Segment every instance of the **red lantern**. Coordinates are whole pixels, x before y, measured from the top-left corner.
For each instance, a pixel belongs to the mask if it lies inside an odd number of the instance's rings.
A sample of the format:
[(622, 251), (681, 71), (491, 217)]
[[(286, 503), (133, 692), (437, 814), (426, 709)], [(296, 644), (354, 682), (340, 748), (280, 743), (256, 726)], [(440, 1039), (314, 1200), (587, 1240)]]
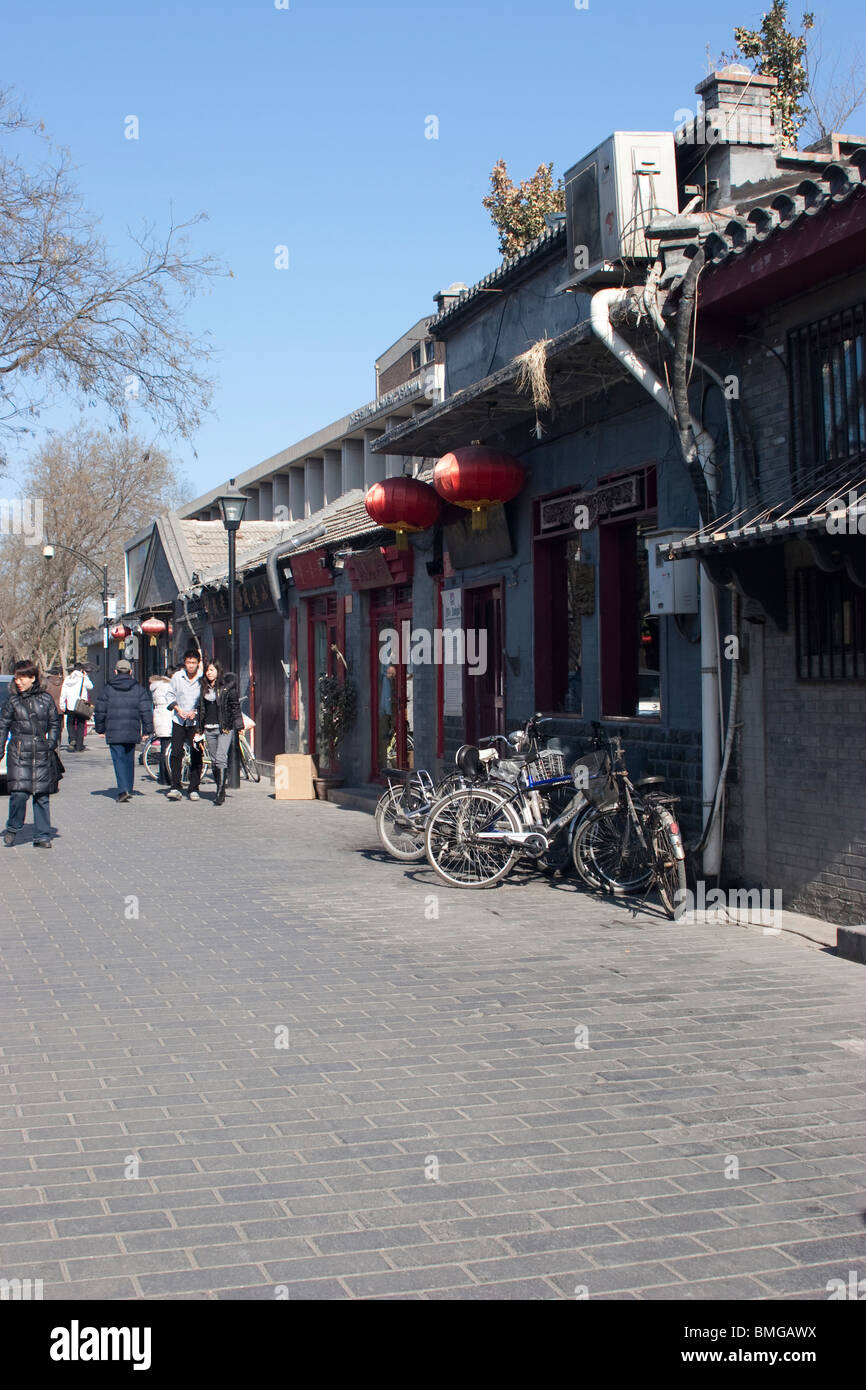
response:
[(423, 531), (433, 525), (439, 515), (441, 503), (432, 487), (413, 478), (400, 476), (386, 479), (372, 485), (365, 496), (365, 507), (372, 520), (381, 526), (396, 532), (398, 550), (408, 549), (407, 533)]
[(472, 511), (472, 530), (486, 529), (486, 511), (492, 505), (509, 501), (517, 495), (524, 485), (525, 473), (522, 464), (512, 456), (489, 447), (474, 444), (446, 454), (437, 463), (434, 470), (433, 486), (443, 499)]
[(131, 629), (121, 623), (110, 630), (110, 636), (119, 642), (124, 642), (126, 638), (131, 635)]
[(150, 646), (157, 646), (157, 635), (166, 631), (166, 624), (161, 620), (152, 616), (145, 620), (141, 625), (141, 632), (150, 637)]

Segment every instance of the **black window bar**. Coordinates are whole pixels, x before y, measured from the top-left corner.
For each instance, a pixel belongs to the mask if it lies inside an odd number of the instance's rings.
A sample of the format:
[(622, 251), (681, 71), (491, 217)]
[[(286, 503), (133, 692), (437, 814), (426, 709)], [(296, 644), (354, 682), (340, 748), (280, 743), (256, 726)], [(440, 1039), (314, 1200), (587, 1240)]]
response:
[(788, 344), (791, 434), (791, 466), (793, 482), (798, 488), (817, 483), (843, 466), (866, 461), (866, 307), (862, 303), (789, 331)]
[(806, 681), (866, 680), (866, 590), (854, 585), (845, 572), (829, 573), (815, 569), (800, 568), (795, 573), (796, 629), (796, 662), (798, 679)]

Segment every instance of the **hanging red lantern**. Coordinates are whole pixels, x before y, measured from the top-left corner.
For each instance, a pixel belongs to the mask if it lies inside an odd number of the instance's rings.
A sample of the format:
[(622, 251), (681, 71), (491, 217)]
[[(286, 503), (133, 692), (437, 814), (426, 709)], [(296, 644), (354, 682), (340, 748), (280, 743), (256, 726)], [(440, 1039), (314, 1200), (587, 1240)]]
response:
[(151, 646), (157, 646), (157, 635), (166, 631), (166, 624), (161, 620), (152, 616), (141, 623), (141, 632), (149, 637)]
[(407, 533), (424, 531), (434, 524), (439, 514), (441, 505), (439, 498), (429, 485), (410, 477), (399, 476), (385, 479), (372, 485), (365, 496), (365, 507), (371, 519), (381, 526), (396, 532), (398, 550), (408, 549)]
[(472, 530), (486, 529), (487, 521), (486, 512), (491, 505), (508, 502), (519, 493), (525, 483), (525, 471), (522, 464), (512, 456), (490, 447), (474, 444), (445, 454), (437, 463), (434, 470), (433, 486), (442, 498), (472, 512)]
[(131, 635), (131, 629), (121, 623), (110, 630), (110, 636), (117, 641), (122, 642)]

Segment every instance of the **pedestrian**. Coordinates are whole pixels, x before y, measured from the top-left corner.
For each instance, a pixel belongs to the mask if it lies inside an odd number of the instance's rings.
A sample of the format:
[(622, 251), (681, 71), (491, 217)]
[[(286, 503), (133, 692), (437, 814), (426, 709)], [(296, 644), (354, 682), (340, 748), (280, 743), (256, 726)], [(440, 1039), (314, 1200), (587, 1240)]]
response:
[(4, 833), (4, 845), (11, 847), (24, 823), (28, 796), (33, 800), (34, 847), (51, 848), (49, 797), (56, 791), (62, 770), (56, 751), (62, 728), (61, 717), (51, 693), (40, 687), (38, 666), (32, 661), (20, 661), (15, 664), (9, 695), (0, 713), (0, 750), (6, 749), (8, 738), (7, 775), (9, 795), (9, 811)]
[(153, 730), (153, 709), (150, 696), (133, 677), (131, 663), (124, 658), (116, 662), (114, 675), (99, 693), (95, 709), (95, 731), (105, 735), (111, 753), (118, 791), (117, 802), (122, 805), (131, 801), (134, 782), (134, 758), (135, 748), (143, 733), (149, 736)]
[(211, 758), (217, 790), (214, 805), (221, 805), (225, 802), (228, 753), (235, 732), (243, 726), (235, 678), (232, 673), (224, 673), (219, 661), (211, 660), (205, 665), (201, 686), (198, 727), (204, 738)]
[(203, 757), (201, 747), (195, 740), (198, 724), (198, 711), (201, 687), (201, 659), (198, 651), (190, 646), (184, 653), (183, 668), (174, 674), (169, 683), (166, 705), (172, 716), (171, 744), (171, 787), (166, 799), (173, 801), (179, 800), (182, 794), (181, 783), (184, 749), (188, 743), (190, 750), (190, 772), (189, 801), (200, 800), (198, 789), (201, 780)]
[(93, 688), (93, 684), (86, 672), (82, 662), (76, 662), (71, 670), (66, 676), (61, 687), (59, 704), (60, 712), (66, 715), (68, 746), (69, 751), (84, 751), (84, 741), (89, 714), (85, 711), (78, 712), (79, 703), (90, 704), (89, 695)]

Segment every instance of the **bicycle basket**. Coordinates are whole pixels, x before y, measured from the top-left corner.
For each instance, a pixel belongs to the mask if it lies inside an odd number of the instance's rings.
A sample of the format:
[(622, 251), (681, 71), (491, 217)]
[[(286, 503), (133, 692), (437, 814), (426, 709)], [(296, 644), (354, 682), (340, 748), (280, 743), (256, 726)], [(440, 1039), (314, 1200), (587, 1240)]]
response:
[(565, 775), (565, 761), (563, 753), (556, 750), (546, 749), (540, 751), (536, 758), (526, 765), (526, 772), (529, 783), (534, 783)]
[(617, 787), (610, 774), (608, 757), (602, 752), (591, 752), (578, 759), (573, 765), (571, 771), (575, 787), (582, 792), (593, 805), (600, 806), (617, 799)]

